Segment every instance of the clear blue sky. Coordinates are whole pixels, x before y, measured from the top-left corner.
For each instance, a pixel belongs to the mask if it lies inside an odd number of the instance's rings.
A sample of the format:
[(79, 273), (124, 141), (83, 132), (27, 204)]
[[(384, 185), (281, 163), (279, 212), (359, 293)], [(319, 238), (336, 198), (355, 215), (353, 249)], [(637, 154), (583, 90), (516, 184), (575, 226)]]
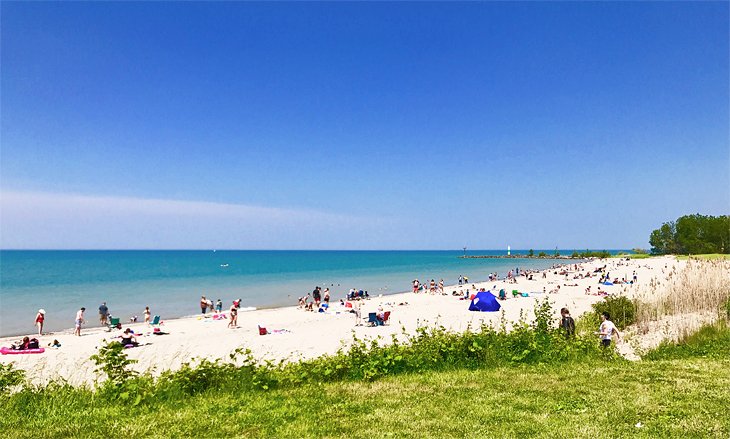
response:
[(730, 214), (728, 2), (560, 3), (268, 3), (2, 3), (1, 246), (5, 248), (278, 248), (406, 249), (501, 248), (612, 248), (647, 247), (650, 230), (685, 213)]

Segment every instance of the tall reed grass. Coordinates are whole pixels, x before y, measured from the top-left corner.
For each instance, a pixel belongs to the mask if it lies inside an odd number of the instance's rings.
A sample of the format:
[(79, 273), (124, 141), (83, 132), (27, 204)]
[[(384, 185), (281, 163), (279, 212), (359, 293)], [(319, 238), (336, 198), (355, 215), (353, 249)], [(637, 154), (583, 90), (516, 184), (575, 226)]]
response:
[(655, 322), (669, 321), (678, 335), (691, 332), (709, 322), (728, 319), (730, 296), (730, 261), (719, 259), (713, 260), (689, 259), (682, 268), (672, 267), (667, 275), (667, 279), (663, 282), (653, 278), (647, 287), (636, 294), (636, 324), (640, 333), (647, 333)]

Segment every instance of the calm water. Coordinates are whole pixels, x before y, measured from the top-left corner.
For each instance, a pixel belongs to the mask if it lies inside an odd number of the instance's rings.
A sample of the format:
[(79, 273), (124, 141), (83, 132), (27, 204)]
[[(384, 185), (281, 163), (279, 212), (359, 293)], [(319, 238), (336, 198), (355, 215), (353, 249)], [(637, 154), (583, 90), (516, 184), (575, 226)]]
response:
[[(396, 293), (408, 290), (413, 279), (444, 279), (447, 284), (456, 282), (459, 274), (467, 275), (471, 281), (483, 280), (491, 272), (498, 272), (502, 277), (510, 268), (545, 268), (559, 261), (551, 260), (460, 259), (461, 251), (26, 251), (0, 251), (0, 335), (13, 335), (33, 332), (36, 312), (40, 308), (47, 310), (45, 330), (55, 331), (72, 327), (76, 310), (84, 305), (89, 322), (98, 324), (97, 311), (101, 301), (106, 301), (112, 315), (126, 319), (133, 315), (142, 316), (145, 305), (150, 307), (152, 313), (171, 318), (199, 313), (198, 300), (202, 294), (214, 300), (221, 298), (226, 309), (234, 298), (243, 298), (243, 306), (272, 307), (296, 304), (296, 298), (309, 292), (317, 285), (330, 288), (333, 299), (339, 299), (351, 288), (367, 290), (371, 295)], [(505, 254), (504, 251), (470, 251), (469, 254)]]

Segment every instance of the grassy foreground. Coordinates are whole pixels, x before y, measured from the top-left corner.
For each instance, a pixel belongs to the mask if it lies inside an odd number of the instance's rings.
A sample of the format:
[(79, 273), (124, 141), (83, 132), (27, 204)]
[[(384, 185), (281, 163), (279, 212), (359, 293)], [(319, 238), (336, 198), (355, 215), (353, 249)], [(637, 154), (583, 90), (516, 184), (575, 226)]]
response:
[(372, 382), (339, 382), (268, 391), (235, 394), (224, 391), (212, 391), (178, 400), (168, 400), (137, 407), (100, 400), (89, 391), (63, 388), (50, 390), (41, 395), (23, 394), (0, 398), (0, 434), (4, 437), (225, 437), (434, 437), (728, 437), (730, 433), (730, 360), (694, 359), (635, 362), (616, 361), (548, 366), (505, 367), (485, 370), (462, 370), (399, 375)]

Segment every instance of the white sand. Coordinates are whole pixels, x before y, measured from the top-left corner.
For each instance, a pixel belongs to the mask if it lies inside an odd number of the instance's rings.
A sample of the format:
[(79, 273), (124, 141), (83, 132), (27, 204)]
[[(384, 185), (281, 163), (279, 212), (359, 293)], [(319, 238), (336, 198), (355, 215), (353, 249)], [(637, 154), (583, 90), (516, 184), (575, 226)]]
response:
[[(521, 276), (517, 284), (502, 282), (483, 282), (474, 284), (476, 288), (487, 288), (496, 294), (501, 287), (508, 291), (509, 300), (501, 301), (502, 311), (494, 313), (469, 312), (469, 302), (450, 295), (453, 290), (460, 291), (466, 287), (452, 286), (446, 287), (447, 296), (408, 293), (372, 298), (364, 303), (362, 310), (364, 318), (382, 304), (386, 310), (392, 310), (390, 325), (377, 327), (355, 326), (355, 317), (339, 305), (339, 298), (332, 297), (332, 310), (326, 313), (307, 312), (293, 307), (239, 313), (239, 329), (227, 329), (228, 320), (213, 321), (209, 318), (187, 318), (164, 321), (162, 328), (169, 335), (155, 336), (146, 324), (138, 323), (129, 325), (135, 332), (144, 334), (138, 340), (146, 345), (126, 351), (130, 358), (140, 360), (134, 367), (140, 371), (151, 370), (155, 373), (176, 368), (197, 358), (224, 359), (236, 348), (243, 347), (251, 349), (257, 358), (288, 359), (307, 358), (335, 352), (339, 347), (351, 341), (353, 332), (360, 338), (383, 337), (388, 340), (391, 334), (401, 333), (403, 327), (410, 334), (419, 325), (441, 325), (454, 330), (463, 330), (467, 325), (478, 326), (483, 322), (498, 324), (503, 314), (508, 322), (517, 321), (523, 312), (531, 320), (535, 301), (548, 296), (557, 314), (562, 306), (568, 307), (575, 318), (588, 311), (593, 303), (603, 299), (598, 296), (586, 295), (584, 291), (590, 285), (594, 292), (599, 287), (598, 278), (574, 279), (575, 272), (572, 263), (568, 279), (547, 269), (547, 279), (536, 273), (532, 282)], [(82, 337), (73, 336), (70, 331), (41, 336), (40, 340), (43, 347), (56, 338), (63, 346), (58, 349), (47, 348), (45, 353), (34, 355), (0, 355), (1, 363), (14, 362), (18, 368), (25, 369), (32, 384), (39, 384), (58, 379), (67, 380), (71, 385), (92, 384), (97, 378), (93, 362), (89, 359), (105, 341), (119, 332), (110, 333), (98, 328), (82, 331)], [(630, 277), (635, 269), (638, 277), (637, 285), (600, 286), (605, 290), (614, 294), (632, 295), (649, 284), (650, 278), (663, 279), (672, 266), (684, 264), (672, 257), (664, 257), (629, 261), (617, 259), (594, 260), (577, 266), (580, 273), (592, 272), (596, 267), (606, 265), (612, 278)], [(557, 294), (532, 294), (527, 298), (512, 298), (511, 291), (540, 292), (553, 290), (558, 285), (562, 286)], [(257, 324), (263, 324), (269, 331), (286, 328), (289, 332), (259, 336)], [(20, 337), (0, 338), (0, 346), (8, 346)]]

